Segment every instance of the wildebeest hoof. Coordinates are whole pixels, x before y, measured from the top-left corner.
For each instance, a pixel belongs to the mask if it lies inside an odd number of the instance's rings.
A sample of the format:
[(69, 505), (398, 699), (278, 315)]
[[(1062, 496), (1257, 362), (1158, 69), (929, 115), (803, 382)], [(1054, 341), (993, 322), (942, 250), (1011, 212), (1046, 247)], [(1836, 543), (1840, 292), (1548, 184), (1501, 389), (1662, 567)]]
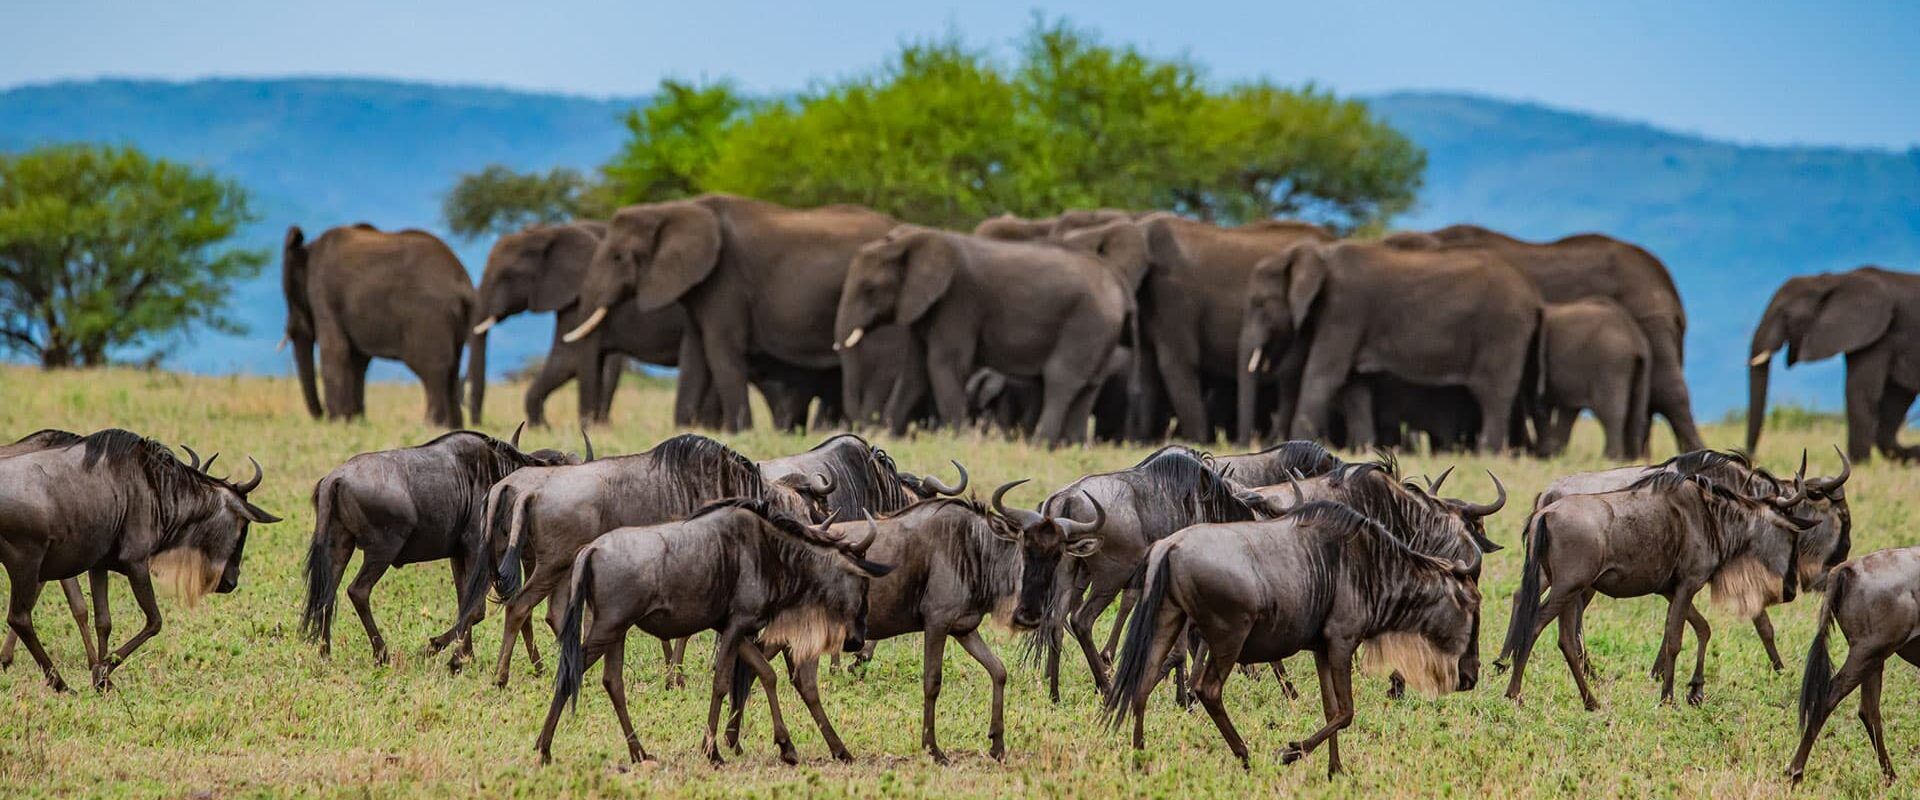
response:
[(1300, 742), (1290, 742), (1287, 746), (1282, 749), (1279, 755), (1280, 762), (1284, 765), (1295, 763), (1305, 757), (1305, 752)]
[(1687, 701), (1689, 705), (1697, 707), (1702, 706), (1704, 702), (1704, 686), (1695, 686), (1690, 688), (1687, 697)]
[(104, 692), (112, 690), (114, 686), (110, 678), (110, 671), (104, 665), (104, 664), (96, 667), (93, 671), (93, 678), (92, 683), (97, 692)]
[(929, 747), (928, 751), (932, 759), (937, 765), (945, 767), (950, 765), (950, 760), (946, 754), (940, 749), (936, 747)]
[(1801, 782), (1804, 777), (1804, 770), (1799, 768), (1789, 767), (1785, 772), (1786, 777), (1789, 779), (1790, 783), (1797, 786)]
[(840, 749), (831, 754), (834, 759), (842, 763), (853, 763), (853, 757), (850, 752), (844, 749)]
[(53, 692), (62, 694), (72, 693), (72, 690), (64, 680), (56, 674), (48, 673), (46, 684)]
[(1591, 712), (1597, 712), (1601, 710), (1601, 706), (1597, 700), (1588, 700), (1583, 703), (1586, 711)]
[(1894, 771), (1890, 770), (1883, 770), (1882, 777), (1883, 786), (1890, 787), (1895, 783), (1897, 777)]
[(1386, 695), (1390, 700), (1399, 700), (1403, 698), (1405, 693), (1404, 685), (1399, 683), (1395, 683), (1390, 685)]
[(797, 765), (799, 762), (795, 749), (790, 741), (784, 741), (779, 743), (780, 751), (780, 761), (789, 766)]
[(1496, 660), (1491, 665), (1495, 674), (1504, 674), (1509, 670), (1509, 665), (1504, 662)]

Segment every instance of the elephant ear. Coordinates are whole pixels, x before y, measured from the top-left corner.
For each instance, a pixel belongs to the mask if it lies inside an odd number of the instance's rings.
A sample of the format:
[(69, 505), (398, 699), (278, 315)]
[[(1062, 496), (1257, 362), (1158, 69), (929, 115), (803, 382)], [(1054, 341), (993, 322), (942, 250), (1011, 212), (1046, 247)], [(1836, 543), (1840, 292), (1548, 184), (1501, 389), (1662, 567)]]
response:
[(721, 245), (720, 218), (711, 208), (695, 203), (682, 203), (663, 211), (655, 229), (651, 260), (641, 271), (636, 290), (636, 300), (642, 311), (654, 311), (677, 302), (685, 293), (706, 279), (717, 264)]
[(1168, 213), (1149, 217), (1139, 223), (1143, 230), (1146, 238), (1148, 260), (1152, 268), (1164, 271), (1171, 270), (1178, 271), (1189, 262), (1175, 230), (1176, 218)]
[(914, 233), (900, 241), (904, 248), (899, 263), (904, 272), (895, 321), (902, 325), (911, 325), (923, 316), (945, 294), (959, 268), (962, 256), (957, 245), (949, 235), (934, 231)]
[(1283, 257), (1288, 265), (1288, 290), (1289, 312), (1295, 326), (1304, 326), (1314, 303), (1323, 287), (1327, 276), (1327, 266), (1319, 244), (1312, 242), (1301, 242), (1289, 248)]
[(1800, 340), (1793, 354), (1793, 361), (1819, 361), (1838, 354), (1863, 349), (1884, 335), (1892, 321), (1894, 310), (1893, 300), (1876, 282), (1851, 277), (1840, 281), (1823, 299), (1806, 333)]
[(535, 281), (528, 304), (529, 310), (537, 312), (548, 312), (560, 310), (577, 302), (583, 280), (599, 244), (599, 239), (587, 230), (575, 225), (567, 225), (551, 229), (543, 249), (542, 271)]
[(1129, 293), (1137, 292), (1147, 270), (1149, 243), (1148, 238), (1139, 225), (1129, 220), (1120, 220), (1067, 234), (1062, 241), (1067, 247), (1094, 255), (1114, 274), (1119, 277)]

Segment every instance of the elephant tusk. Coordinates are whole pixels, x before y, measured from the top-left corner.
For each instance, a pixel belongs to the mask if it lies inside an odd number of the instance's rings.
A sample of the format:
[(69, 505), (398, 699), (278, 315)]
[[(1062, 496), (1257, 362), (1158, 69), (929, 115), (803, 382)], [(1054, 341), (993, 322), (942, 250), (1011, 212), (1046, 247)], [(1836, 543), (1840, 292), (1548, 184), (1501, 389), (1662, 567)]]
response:
[(498, 318), (490, 316), (474, 327), (472, 331), (473, 335), (484, 335), (498, 322)]
[(283, 336), (278, 342), (275, 349), (276, 353), (284, 352), (289, 342), (289, 337)]
[(1750, 361), (1750, 366), (1759, 367), (1767, 364), (1771, 359), (1773, 355), (1773, 351), (1766, 351), (1752, 357)]
[(855, 328), (847, 337), (838, 349), (846, 350), (852, 348), (858, 344), (864, 336), (864, 328)]
[(1263, 355), (1263, 348), (1256, 348), (1253, 352), (1248, 361), (1246, 369), (1248, 373), (1252, 373), (1256, 372)]
[(564, 343), (574, 343), (593, 332), (606, 316), (608, 312), (607, 307), (603, 306), (596, 309), (593, 314), (574, 330), (566, 334), (563, 338)]

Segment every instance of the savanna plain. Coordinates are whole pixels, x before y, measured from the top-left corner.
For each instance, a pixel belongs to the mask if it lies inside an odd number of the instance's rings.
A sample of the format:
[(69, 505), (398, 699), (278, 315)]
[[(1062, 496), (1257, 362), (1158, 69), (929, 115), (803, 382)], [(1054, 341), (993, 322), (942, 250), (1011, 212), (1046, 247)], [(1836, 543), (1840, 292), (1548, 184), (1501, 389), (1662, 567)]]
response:
[[(1304, 698), (1287, 701), (1271, 677), (1232, 677), (1225, 703), (1256, 755), (1242, 771), (1204, 713), (1180, 711), (1164, 683), (1151, 702), (1144, 755), (1104, 727), (1092, 681), (1073, 647), (1064, 654), (1062, 702), (1048, 703), (1038, 667), (1023, 660), (1024, 640), (995, 628), (988, 639), (1009, 665), (1007, 761), (987, 757), (988, 679), (958, 647), (949, 647), (938, 727), (953, 766), (939, 767), (919, 750), (920, 650), (918, 638), (883, 642), (865, 670), (824, 675), (825, 703), (856, 762), (834, 762), (783, 677), (782, 700), (803, 764), (779, 764), (761, 701), (747, 715), (746, 752), (716, 770), (699, 752), (712, 636), (694, 640), (687, 688), (665, 689), (657, 648), (638, 642), (628, 650), (628, 691), (638, 732), (659, 764), (631, 766), (594, 667), (576, 712), (563, 717), (551, 766), (539, 767), (532, 745), (552, 692), (553, 637), (537, 627), (546, 672), (517, 657), (510, 687), (496, 690), (485, 666), (455, 675), (423, 646), (452, 621), (454, 595), (447, 565), (430, 563), (387, 573), (372, 602), (395, 654), (391, 666), (376, 666), (356, 618), (340, 614), (331, 659), (300, 637), (301, 566), (313, 525), (312, 485), (354, 453), (421, 443), (440, 433), (420, 420), (421, 397), (413, 386), (381, 383), (369, 389), (367, 420), (333, 424), (308, 419), (291, 379), (202, 377), (123, 370), (51, 373), (0, 366), (0, 439), (50, 426), (83, 431), (115, 426), (222, 455), (222, 466), (256, 456), (268, 472), (253, 501), (286, 519), (252, 533), (238, 592), (197, 602), (163, 595), (166, 628), (115, 674), (115, 691), (54, 695), (25, 654), (0, 677), (0, 796), (616, 796), (620, 795), (1079, 796), (1231, 796), (1720, 797), (1909, 795), (1920, 772), (1920, 695), (1911, 669), (1891, 669), (1884, 701), (1889, 744), (1902, 781), (1884, 789), (1850, 698), (1829, 723), (1797, 791), (1781, 775), (1796, 740), (1793, 705), (1820, 598), (1810, 594), (1772, 612), (1788, 671), (1774, 674), (1749, 623), (1704, 605), (1713, 630), (1705, 706), (1661, 707), (1647, 673), (1657, 650), (1664, 600), (1597, 600), (1587, 614), (1587, 642), (1598, 669), (1601, 712), (1584, 712), (1549, 631), (1536, 648), (1523, 707), (1503, 698), (1504, 678), (1486, 670), (1472, 693), (1388, 700), (1384, 677), (1356, 679), (1357, 720), (1341, 737), (1348, 774), (1329, 781), (1323, 751), (1284, 767), (1275, 753), (1321, 724), (1308, 656), (1292, 661)], [(1583, 421), (1568, 455), (1548, 461), (1490, 456), (1401, 454), (1402, 473), (1418, 476), (1458, 465), (1446, 493), (1485, 501), (1494, 494), (1484, 468), (1500, 474), (1514, 498), (1488, 525), (1503, 549), (1486, 562), (1484, 660), (1493, 659), (1521, 570), (1519, 534), (1531, 497), (1557, 475), (1605, 467), (1598, 428)], [(1131, 466), (1147, 449), (1103, 446), (1049, 450), (987, 434), (924, 433), (908, 439), (877, 438), (904, 469), (951, 477), (950, 457), (967, 465), (981, 496), (1005, 480), (1034, 479), (1008, 498), (1026, 505), (1082, 474)], [(1857, 467), (1849, 485), (1855, 554), (1915, 542), (1920, 470), (1879, 461)], [(609, 425), (592, 431), (601, 455), (639, 451), (670, 435), (671, 384), (628, 378)], [(1760, 455), (1766, 467), (1788, 474), (1805, 447), (1816, 473), (1836, 472), (1840, 423), (1806, 417), (1770, 427)], [(43, 592), (35, 623), (69, 681), (85, 684), (84, 653), (58, 591)], [(721, 438), (754, 459), (801, 451), (821, 438), (760, 430)], [(483, 429), (504, 437), (519, 419), (521, 385), (503, 384), (490, 391)], [(140, 616), (121, 579), (114, 578), (115, 643), (138, 629)], [(528, 431), (524, 444), (578, 449), (576, 427)], [(479, 627), (475, 648), (487, 660), (501, 637), (497, 613)], [(1704, 428), (1711, 446), (1736, 447), (1742, 431), (1724, 423)], [(549, 417), (570, 421), (574, 400), (566, 391), (550, 399)], [(1658, 427), (1654, 452), (1672, 453), (1672, 440)], [(1695, 642), (1689, 632), (1681, 667), (1684, 680)]]

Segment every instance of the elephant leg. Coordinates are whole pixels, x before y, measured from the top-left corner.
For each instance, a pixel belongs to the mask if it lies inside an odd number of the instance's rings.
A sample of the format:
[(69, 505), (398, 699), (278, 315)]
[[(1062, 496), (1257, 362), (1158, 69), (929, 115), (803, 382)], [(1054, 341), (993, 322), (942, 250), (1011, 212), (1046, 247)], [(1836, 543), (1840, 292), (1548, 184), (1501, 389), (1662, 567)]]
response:
[(1491, 375), (1484, 375), (1468, 388), (1479, 406), (1481, 417), (1479, 447), (1485, 453), (1499, 453), (1507, 447), (1510, 423), (1520, 382), (1520, 363), (1516, 358), (1512, 369), (1495, 369)]
[(1667, 419), (1681, 452), (1703, 449), (1705, 445), (1692, 415), (1690, 395), (1682, 367), (1684, 362), (1681, 332), (1671, 322), (1642, 319), (1652, 351), (1649, 399), (1650, 411)]
[(1876, 428), (1876, 446), (1887, 457), (1898, 460), (1912, 460), (1920, 453), (1902, 446), (1898, 440), (1898, 434), (1915, 399), (1916, 393), (1889, 381), (1882, 394)]
[(1197, 344), (1189, 342), (1177, 343), (1163, 339), (1154, 343), (1159, 367), (1161, 387), (1174, 411), (1180, 436), (1191, 441), (1209, 441), (1213, 438), (1211, 425), (1200, 386), (1201, 382), (1198, 360)]
[(733, 432), (751, 429), (752, 418), (749, 400), (749, 371), (746, 354), (745, 328), (728, 331), (704, 330), (703, 337), (708, 371), (722, 407), (722, 430)]
[(571, 345), (556, 344), (550, 351), (541, 368), (527, 388), (524, 398), (524, 412), (527, 423), (536, 427), (545, 427), (547, 423), (544, 416), (544, 408), (547, 398), (556, 390), (572, 379), (576, 365), (573, 359), (564, 353), (563, 349)]
[(1855, 462), (1870, 460), (1874, 443), (1879, 439), (1878, 426), (1881, 411), (1880, 404), (1888, 383), (1887, 378), (1891, 360), (1890, 351), (1883, 347), (1870, 347), (1864, 350), (1847, 354), (1845, 393), (1848, 425), (1848, 456)]
[(322, 338), (320, 345), (320, 374), (325, 400), (326, 414), (329, 419), (344, 419), (354, 415), (354, 390), (356, 382), (352, 377), (359, 361), (343, 336), (330, 335)]
[[(1550, 427), (1542, 430), (1542, 454), (1546, 456), (1556, 455), (1569, 445), (1573, 429), (1579, 417), (1579, 408), (1562, 408), (1554, 410)], [(1610, 432), (1607, 437), (1610, 451), (1615, 440), (1615, 434)], [(1630, 440), (1621, 432), (1621, 440), (1623, 444)], [(1627, 458), (1631, 456), (1620, 455), (1613, 458)]]
[(598, 337), (591, 337), (576, 344), (582, 348), (572, 355), (573, 369), (577, 390), (576, 405), (578, 423), (583, 427), (602, 420), (599, 412), (604, 388), (602, 382), (603, 368), (606, 362), (617, 362), (618, 358), (600, 349)]
[(965, 385), (967, 376), (971, 373), (972, 350), (967, 344), (943, 345), (929, 344), (927, 359), (928, 380), (933, 391), (941, 425), (955, 429), (965, 426), (968, 418)]
[[(1622, 386), (1619, 391), (1605, 391), (1595, 400), (1593, 411), (1603, 427), (1605, 438), (1605, 453), (1608, 458), (1616, 460), (1626, 460), (1633, 457), (1636, 443), (1631, 439), (1632, 422), (1630, 418), (1631, 400), (1628, 387)], [(1578, 410), (1568, 412), (1569, 416), (1577, 416)]]
[(678, 358), (674, 420), (677, 427), (693, 427), (718, 428), (718, 408), (709, 408), (711, 388), (710, 376), (707, 368), (703, 340), (696, 328), (689, 326), (683, 334)]
[(1362, 381), (1354, 380), (1346, 384), (1339, 392), (1341, 408), (1345, 417), (1348, 448), (1366, 451), (1376, 443), (1376, 433), (1372, 389)]
[(610, 421), (612, 404), (627, 367), (628, 356), (623, 353), (603, 350), (600, 372), (600, 385), (595, 393), (597, 400), (595, 419), (603, 422)]
[(1068, 363), (1068, 359), (1056, 357), (1044, 368), (1040, 417), (1036, 425), (1034, 440), (1051, 445), (1063, 443), (1070, 438), (1077, 441), (1085, 437), (1084, 421), (1079, 430), (1069, 430), (1068, 424), (1075, 407), (1083, 394), (1092, 394), (1086, 365)]
[(1353, 359), (1359, 344), (1359, 332), (1330, 326), (1322, 326), (1305, 364), (1300, 383), (1300, 389), (1291, 434), (1305, 438), (1325, 439), (1329, 433), (1330, 410), (1338, 392), (1350, 380)]
[(461, 423), (458, 405), (458, 357), (456, 352), (453, 358), (448, 359), (445, 353), (435, 353), (412, 356), (402, 360), (422, 382), (426, 401), (427, 421), (431, 424), (447, 427), (459, 427)]

